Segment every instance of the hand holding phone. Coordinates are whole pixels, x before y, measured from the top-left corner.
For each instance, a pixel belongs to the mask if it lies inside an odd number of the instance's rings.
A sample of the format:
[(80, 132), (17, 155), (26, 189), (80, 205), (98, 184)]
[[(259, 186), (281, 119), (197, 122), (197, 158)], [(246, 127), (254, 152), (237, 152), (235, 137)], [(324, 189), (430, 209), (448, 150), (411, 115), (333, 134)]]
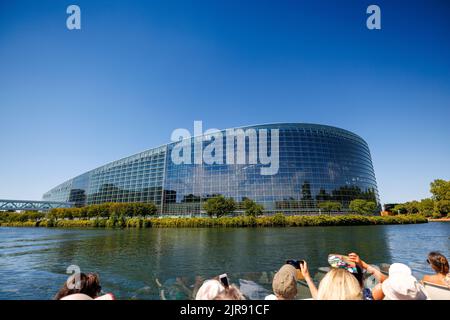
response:
[(222, 284), (225, 288), (228, 288), (229, 287), (229, 283), (228, 278), (226, 273), (219, 275), (219, 279)]
[(293, 266), (297, 269), (300, 269), (300, 265), (303, 264), (304, 264), (304, 260), (298, 260), (290, 259), (286, 261), (286, 264), (289, 264)]
[(303, 260), (298, 260), (290, 259), (286, 261), (286, 264), (289, 264), (295, 267), (296, 269), (296, 278), (297, 280), (301, 280), (305, 279), (305, 275), (304, 275), (302, 270), (305, 265), (305, 261)]

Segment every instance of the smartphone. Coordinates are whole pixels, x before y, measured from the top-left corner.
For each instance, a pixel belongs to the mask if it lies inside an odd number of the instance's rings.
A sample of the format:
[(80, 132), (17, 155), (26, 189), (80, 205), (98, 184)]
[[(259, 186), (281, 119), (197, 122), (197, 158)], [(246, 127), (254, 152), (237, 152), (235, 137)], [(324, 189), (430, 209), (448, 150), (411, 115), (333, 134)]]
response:
[(225, 288), (228, 288), (229, 287), (229, 283), (228, 278), (226, 272), (225, 274), (221, 274), (219, 277), (220, 282), (222, 283)]

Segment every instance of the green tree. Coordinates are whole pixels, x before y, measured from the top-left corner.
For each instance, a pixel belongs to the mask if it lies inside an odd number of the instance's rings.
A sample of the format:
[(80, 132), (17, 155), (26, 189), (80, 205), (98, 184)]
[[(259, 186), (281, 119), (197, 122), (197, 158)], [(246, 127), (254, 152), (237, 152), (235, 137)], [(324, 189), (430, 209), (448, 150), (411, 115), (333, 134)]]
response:
[(419, 204), (420, 209), (420, 213), (427, 217), (429, 217), (433, 215), (434, 209), (435, 204), (433, 199), (429, 198), (425, 198), (427, 199), (422, 199)]
[(450, 200), (450, 181), (448, 181), (441, 179), (435, 179), (430, 185), (430, 191), (433, 195), (432, 198), (437, 201), (446, 200)]
[(40, 212), (35, 211), (32, 211), (28, 212), (28, 219), (33, 221), (37, 221), (43, 218), (44, 218), (45, 214)]
[(448, 215), (450, 212), (450, 182), (442, 179), (435, 179), (430, 185), (430, 191), (432, 194), (432, 199), (436, 201), (434, 201), (434, 212), (433, 217), (440, 217)]
[(264, 208), (262, 205), (258, 204), (254, 201), (250, 199), (246, 198), (243, 202), (243, 205), (245, 213), (248, 216), (258, 216), (263, 214)]
[(407, 202), (404, 204), (406, 208), (408, 214), (416, 214), (420, 212), (420, 203), (417, 201), (409, 201), (411, 202)]
[(435, 202), (435, 213), (440, 215), (441, 217), (443, 216), (447, 216), (450, 212), (450, 200), (440, 200)]
[(136, 217), (152, 216), (156, 214), (157, 212), (157, 208), (155, 204), (153, 203), (133, 203), (132, 206), (133, 216)]
[(74, 218), (73, 214), (73, 210), (70, 208), (66, 209), (62, 209), (62, 214), (64, 219), (67, 219), (72, 220)]
[(342, 205), (340, 202), (328, 201), (323, 201), (325, 202), (320, 202), (318, 205), (319, 208), (326, 212), (339, 211), (342, 209)]
[[(113, 215), (117, 217), (127, 214), (127, 208), (129, 204), (127, 203), (107, 203), (109, 204), (104, 204), (108, 206), (108, 214), (110, 218)], [(131, 216), (132, 212), (130, 215)]]
[(21, 222), (24, 222), (29, 220), (29, 214), (28, 212), (24, 212), (22, 213), (18, 213), (17, 220)]
[(60, 219), (64, 219), (65, 217), (65, 210), (61, 208), (57, 208), (55, 209), (51, 209), (50, 212), (49, 212), (52, 217), (56, 220)]
[(218, 217), (234, 212), (236, 209), (236, 204), (233, 198), (225, 198), (225, 197), (221, 195), (209, 199), (204, 203), (203, 208), (209, 216), (211, 216), (215, 215)]
[(97, 217), (108, 218), (111, 214), (111, 207), (112, 203), (103, 203), (98, 205), (97, 206)]
[(0, 212), (0, 221), (9, 221), (10, 217), (9, 213), (5, 212)]
[(99, 210), (98, 205), (91, 205), (87, 207), (87, 214), (88, 218), (100, 217), (99, 216)]
[(393, 212), (396, 214), (406, 214), (407, 212), (407, 207), (403, 204), (399, 204), (395, 205), (392, 209), (392, 213)]
[[(361, 199), (355, 199), (350, 202), (349, 207), (351, 211), (359, 214), (366, 215), (373, 214), (376, 210), (377, 206), (375, 202)], [(394, 209), (395, 211), (395, 206)]]
[(83, 207), (79, 208), (79, 218), (82, 219), (86, 219), (88, 216), (88, 211), (87, 207)]

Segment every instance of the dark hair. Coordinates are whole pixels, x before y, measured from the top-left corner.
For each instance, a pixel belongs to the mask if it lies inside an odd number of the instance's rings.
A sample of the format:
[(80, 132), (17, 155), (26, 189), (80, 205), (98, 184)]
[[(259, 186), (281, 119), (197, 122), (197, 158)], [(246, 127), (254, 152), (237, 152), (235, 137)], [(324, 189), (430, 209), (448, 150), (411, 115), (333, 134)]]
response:
[(430, 252), (428, 255), (428, 261), (430, 264), (433, 270), (440, 274), (447, 275), (449, 272), (449, 263), (446, 257), (440, 253), (438, 252)]
[(62, 287), (55, 296), (54, 299), (58, 300), (69, 295), (79, 293), (85, 294), (93, 298), (97, 297), (101, 291), (100, 280), (98, 275), (93, 273), (83, 274), (85, 273), (75, 273), (69, 277)]
[(361, 268), (357, 265), (356, 264), (357, 273), (352, 273), (352, 275), (356, 278), (358, 282), (361, 287), (362, 289), (364, 285), (364, 274), (362, 268)]

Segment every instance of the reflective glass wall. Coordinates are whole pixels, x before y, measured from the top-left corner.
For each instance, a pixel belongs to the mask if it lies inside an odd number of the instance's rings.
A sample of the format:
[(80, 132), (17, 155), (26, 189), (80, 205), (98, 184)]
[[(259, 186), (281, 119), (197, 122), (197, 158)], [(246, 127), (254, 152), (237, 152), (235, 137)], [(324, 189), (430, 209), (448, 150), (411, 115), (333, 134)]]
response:
[[(260, 130), (269, 131), (268, 142), (268, 155), (272, 151), (270, 147), (271, 138), (270, 129), (276, 129), (279, 133), (279, 167), (277, 173), (272, 175), (261, 175), (261, 168), (267, 166), (260, 163), (228, 164), (226, 156), (227, 141), (224, 134), (222, 144), (224, 148), (221, 164), (195, 163), (193, 152), (189, 164), (175, 164), (172, 157), (176, 142), (116, 161), (86, 173), (62, 184), (46, 193), (43, 198), (49, 200), (75, 202), (78, 206), (108, 202), (152, 202), (157, 205), (161, 213), (177, 215), (202, 214), (202, 203), (208, 198), (219, 194), (228, 197), (233, 197), (238, 204), (246, 198), (250, 198), (263, 205), (267, 213), (281, 212), (294, 213), (317, 212), (319, 203), (325, 201), (336, 201), (341, 202), (344, 212), (352, 199), (369, 199), (379, 203), (377, 187), (369, 149), (365, 141), (358, 136), (348, 131), (334, 127), (310, 124), (274, 124), (241, 128), (246, 132), (250, 129), (256, 132), (256, 143), (261, 138), (259, 134)], [(258, 152), (258, 144), (251, 144), (248, 136), (245, 142), (246, 155), (253, 151)], [(190, 139), (191, 151), (194, 151), (194, 139)], [(205, 149), (211, 141), (202, 141), (202, 145)], [(233, 152), (237, 153), (235, 143)]]

